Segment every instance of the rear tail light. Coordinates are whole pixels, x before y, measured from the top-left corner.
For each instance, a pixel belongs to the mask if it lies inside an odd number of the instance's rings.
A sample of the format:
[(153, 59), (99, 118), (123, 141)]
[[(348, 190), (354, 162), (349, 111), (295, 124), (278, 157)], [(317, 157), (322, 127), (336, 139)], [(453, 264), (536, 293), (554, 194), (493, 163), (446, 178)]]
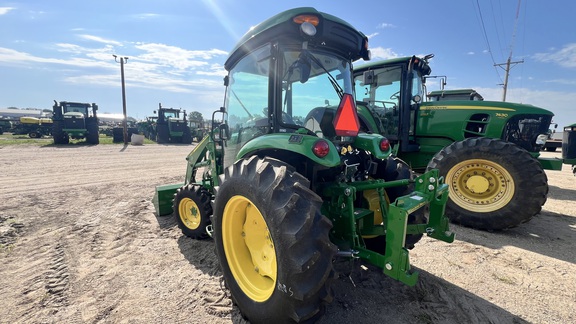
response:
[(330, 148), (329, 143), (324, 140), (319, 140), (314, 143), (314, 144), (312, 148), (313, 153), (318, 157), (322, 158), (328, 155)]
[(391, 147), (390, 144), (389, 140), (386, 138), (382, 138), (379, 145), (381, 151), (384, 152), (388, 151), (390, 148)]

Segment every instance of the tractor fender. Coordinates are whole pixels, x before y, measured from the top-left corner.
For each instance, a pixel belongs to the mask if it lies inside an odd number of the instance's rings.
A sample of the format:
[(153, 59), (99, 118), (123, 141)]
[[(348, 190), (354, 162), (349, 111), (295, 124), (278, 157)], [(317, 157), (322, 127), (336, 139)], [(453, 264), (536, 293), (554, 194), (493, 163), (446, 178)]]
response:
[[(286, 133), (284, 134), (273, 134), (263, 135), (255, 138), (246, 143), (238, 152), (236, 156), (236, 160), (240, 159), (247, 156), (254, 155), (257, 151), (267, 150), (288, 151), (288, 152), (300, 155), (304, 158), (307, 158), (316, 163), (328, 168), (338, 166), (341, 164), (339, 151), (332, 142), (315, 136), (296, 133)], [(329, 146), (329, 151), (327, 155), (323, 157), (319, 157), (314, 154), (312, 148), (317, 141), (325, 141)]]

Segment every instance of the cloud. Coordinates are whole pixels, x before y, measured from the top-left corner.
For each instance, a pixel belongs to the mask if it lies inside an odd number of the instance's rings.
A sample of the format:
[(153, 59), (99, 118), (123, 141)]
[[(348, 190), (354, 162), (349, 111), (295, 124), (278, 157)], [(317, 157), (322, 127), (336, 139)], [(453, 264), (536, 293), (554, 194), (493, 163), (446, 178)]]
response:
[[(126, 43), (123, 49), (129, 58), (124, 67), (127, 86), (138, 88), (152, 89), (178, 93), (191, 93), (198, 92), (202, 89), (217, 89), (222, 87), (221, 78), (227, 74), (221, 62), (228, 52), (216, 49), (204, 50), (189, 50), (169, 45), (152, 43)], [(91, 35), (80, 35), (85, 39), (96, 42), (100, 46), (90, 47), (69, 43), (57, 43), (51, 48), (56, 51), (53, 57), (44, 57), (13, 49), (0, 47), (0, 65), (21, 66), (38, 69), (51, 69), (62, 71), (62, 66), (67, 67), (66, 76), (61, 79), (65, 82), (73, 84), (104, 86), (118, 86), (120, 68), (111, 55), (115, 53), (114, 47), (118, 42)]]
[(8, 13), (9, 11), (14, 10), (17, 8), (9, 7), (0, 7), (0, 15), (3, 15)]
[(372, 38), (380, 34), (377, 32), (373, 33), (369, 35), (366, 35), (368, 39)]
[(475, 52), (471, 51), (466, 53), (468, 54), (466, 55), (475, 55)]
[(575, 60), (576, 52), (576, 43), (571, 43), (566, 45), (561, 49), (557, 51), (553, 50), (552, 52), (544, 53), (537, 53), (532, 56), (535, 60), (542, 62), (549, 63), (554, 63), (564, 67), (572, 68), (576, 68), (576, 58)]
[(117, 46), (122, 46), (124, 45), (120, 42), (112, 40), (105, 39), (101, 37), (92, 35), (80, 34), (82, 35), (78, 35), (79, 37), (87, 40), (96, 42), (106, 44)]
[(392, 24), (386, 23), (381, 23), (376, 27), (381, 29), (390, 28), (396, 28), (396, 26)]
[(396, 58), (400, 56), (391, 49), (392, 48), (374, 47), (376, 48), (370, 48), (370, 49), (372, 56), (372, 60), (381, 59), (387, 59)]
[(151, 19), (156, 18), (161, 16), (159, 14), (149, 13), (142, 13), (140, 14), (136, 14), (131, 17), (133, 17), (137, 19), (145, 20), (146, 19)]
[(30, 64), (55, 64), (72, 66), (81, 67), (102, 67), (101, 62), (97, 62), (91, 59), (74, 57), (66, 59), (50, 58), (45, 58), (32, 55), (28, 53), (22, 52), (7, 48), (0, 48), (0, 63), (8, 65), (17, 64), (23, 65)]
[(215, 49), (204, 51), (192, 51), (169, 45), (154, 43), (148, 43), (144, 44), (138, 44), (134, 47), (145, 52), (144, 54), (138, 55), (136, 59), (146, 62), (159, 64), (173, 67), (180, 70), (189, 69), (193, 69), (209, 65), (207, 61), (213, 59), (213, 58), (227, 55), (226, 51)]

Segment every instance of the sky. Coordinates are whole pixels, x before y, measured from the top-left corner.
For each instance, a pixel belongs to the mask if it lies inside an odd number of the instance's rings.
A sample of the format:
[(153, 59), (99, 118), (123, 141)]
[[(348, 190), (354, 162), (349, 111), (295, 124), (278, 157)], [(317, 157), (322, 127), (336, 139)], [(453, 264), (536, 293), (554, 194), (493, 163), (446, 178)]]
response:
[[(535, 105), (555, 112), (554, 120), (561, 127), (576, 122), (576, 76), (576, 36), (573, 25), (576, 0), (435, 0), (389, 1), (383, 0), (366, 0), (359, 2), (328, 0), (315, 1), (209, 0), (126, 0), (120, 1), (98, 0), (36, 0), (0, 1), (0, 108), (10, 107), (51, 109), (54, 100), (98, 103), (100, 113), (122, 113), (121, 65), (112, 55), (128, 58), (123, 66), (125, 75), (127, 114), (139, 120), (151, 115), (159, 105), (201, 112), (206, 119), (223, 104), (225, 70), (223, 66), (229, 52), (250, 28), (278, 13), (296, 7), (312, 7), (345, 20), (368, 36), (373, 61), (405, 56), (435, 54), (431, 61), (432, 75), (447, 76), (446, 89), (474, 88), (487, 100), (502, 101), (505, 66), (507, 59), (517, 63), (511, 65), (506, 101)], [(428, 81), (428, 91), (438, 90), (440, 85), (436, 78)]]

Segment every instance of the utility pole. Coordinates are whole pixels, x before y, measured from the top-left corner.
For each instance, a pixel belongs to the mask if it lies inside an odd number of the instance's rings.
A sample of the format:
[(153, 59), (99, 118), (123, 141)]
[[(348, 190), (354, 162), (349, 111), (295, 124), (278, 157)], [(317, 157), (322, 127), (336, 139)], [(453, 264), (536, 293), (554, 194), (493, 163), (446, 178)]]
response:
[(117, 57), (117, 55), (113, 55), (114, 58), (117, 63), (120, 63), (121, 71), (121, 79), (122, 91), (123, 113), (123, 137), (124, 143), (126, 146), (128, 142), (127, 125), (127, 117), (126, 106), (125, 87), (124, 68), (124, 64), (127, 63), (128, 57)]
[(505, 78), (503, 86), (503, 97), (502, 101), (506, 101), (507, 90), (508, 84), (509, 72), (511, 68), (511, 64), (515, 65), (520, 63), (524, 63), (524, 60), (519, 61), (511, 62), (512, 54), (514, 46), (517, 28), (518, 19), (519, 15), (519, 11), (521, 6), (521, 0), (518, 0), (517, 10), (516, 15), (514, 27), (514, 31), (512, 37), (512, 41), (511, 43), (509, 56), (506, 63), (496, 64), (494, 64), (494, 66), (503, 67), (501, 66), (506, 65), (505, 72)]
[(493, 66), (497, 66), (501, 67), (506, 64), (506, 68), (502, 68), (505, 70), (505, 77), (503, 87), (503, 97), (502, 101), (506, 101), (507, 90), (508, 84), (509, 72), (511, 68), (511, 64), (515, 65), (520, 63), (524, 63), (524, 60), (511, 62), (511, 55), (508, 59), (506, 63), (496, 64)]

